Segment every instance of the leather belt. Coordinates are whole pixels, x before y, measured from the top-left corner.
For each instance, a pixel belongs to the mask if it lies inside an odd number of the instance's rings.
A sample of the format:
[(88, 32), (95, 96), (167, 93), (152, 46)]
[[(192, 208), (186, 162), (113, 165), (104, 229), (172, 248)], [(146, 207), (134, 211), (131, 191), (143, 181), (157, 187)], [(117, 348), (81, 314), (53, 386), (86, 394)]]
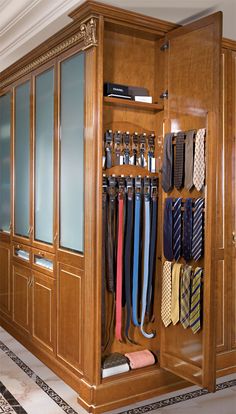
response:
[(149, 263), (150, 241), (150, 179), (147, 177), (145, 177), (144, 182), (144, 203), (145, 207), (144, 222), (145, 227), (144, 244), (144, 250), (143, 273), (143, 278), (142, 301), (141, 324), (140, 328), (142, 333), (146, 338), (150, 339), (155, 336), (155, 332), (148, 333), (144, 331), (145, 316), (146, 312), (147, 300), (148, 282), (149, 276)]
[(157, 229), (158, 213), (158, 195), (157, 186), (158, 182), (157, 178), (152, 178), (151, 183), (151, 195), (152, 205), (151, 224), (150, 245), (149, 268), (148, 288), (147, 297), (147, 305), (146, 312), (152, 320), (153, 313), (154, 291), (155, 276), (156, 250)]
[(123, 233), (124, 211), (124, 193), (125, 187), (124, 182), (124, 178), (120, 176), (119, 180), (118, 207), (118, 234), (117, 257), (117, 264), (116, 287), (116, 322), (115, 335), (117, 340), (122, 341), (122, 332), (121, 334), (122, 326), (122, 287), (123, 265)]
[(139, 278), (140, 268), (139, 270), (140, 262), (140, 244), (141, 222), (141, 214), (142, 182), (140, 177), (135, 177), (135, 207), (134, 230), (134, 243), (133, 266), (133, 278), (132, 301), (132, 319), (135, 326), (139, 326), (138, 317), (138, 298)]
[(101, 311), (102, 315), (102, 322), (101, 320), (102, 325), (101, 327), (102, 329), (101, 342), (103, 350), (106, 342), (106, 315), (105, 298), (106, 276), (106, 265), (107, 259), (106, 255), (107, 251), (107, 177), (103, 177), (103, 181), (102, 204), (102, 307)]
[(108, 210), (108, 222), (107, 229), (108, 233), (107, 256), (108, 260), (107, 267), (108, 265), (107, 274), (107, 291), (114, 293), (115, 291), (115, 280), (116, 246), (116, 203), (117, 199), (116, 178), (114, 177), (109, 177), (109, 182), (108, 193), (109, 197)]
[(126, 215), (125, 238), (124, 264), (125, 293), (126, 301), (126, 320), (125, 335), (129, 340), (129, 331), (131, 315), (131, 262), (132, 252), (133, 230), (133, 203), (134, 205), (133, 198), (134, 194), (133, 187), (133, 178), (129, 176), (126, 180), (127, 200)]

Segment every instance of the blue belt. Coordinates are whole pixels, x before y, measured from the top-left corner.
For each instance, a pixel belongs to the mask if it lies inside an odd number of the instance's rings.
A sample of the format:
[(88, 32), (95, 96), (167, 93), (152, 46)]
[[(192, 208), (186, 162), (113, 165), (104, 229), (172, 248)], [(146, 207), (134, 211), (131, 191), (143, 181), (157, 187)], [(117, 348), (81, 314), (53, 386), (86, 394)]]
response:
[(145, 225), (144, 248), (144, 255), (143, 276), (143, 280), (142, 301), (141, 324), (140, 328), (142, 333), (146, 338), (150, 339), (154, 337), (155, 333), (154, 332), (148, 333), (147, 334), (144, 330), (144, 326), (145, 318), (147, 303), (148, 281), (149, 281), (149, 262), (150, 240), (150, 194), (145, 194)]
[(139, 326), (140, 325), (138, 321), (138, 296), (139, 274), (140, 252), (140, 244), (141, 210), (141, 194), (140, 192), (136, 192), (135, 197), (135, 205), (134, 240), (134, 245), (133, 268), (133, 278), (132, 301), (132, 316), (133, 322), (135, 326)]

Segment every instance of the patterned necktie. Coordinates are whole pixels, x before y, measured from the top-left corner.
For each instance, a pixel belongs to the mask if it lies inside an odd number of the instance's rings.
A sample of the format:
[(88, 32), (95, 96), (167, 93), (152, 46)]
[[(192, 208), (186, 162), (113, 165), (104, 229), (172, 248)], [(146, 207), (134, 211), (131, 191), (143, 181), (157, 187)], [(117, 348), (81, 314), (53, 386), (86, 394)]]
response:
[(171, 261), (173, 258), (173, 253), (172, 236), (172, 232), (173, 216), (172, 209), (173, 199), (168, 197), (165, 201), (164, 217), (163, 230), (163, 239), (164, 255), (166, 259)]
[(194, 334), (200, 330), (201, 326), (200, 318), (201, 306), (201, 279), (203, 271), (202, 268), (197, 267), (195, 270), (192, 282), (191, 291), (191, 298), (190, 319), (190, 326)]
[(186, 265), (183, 270), (182, 273), (180, 287), (180, 321), (182, 325), (185, 329), (189, 326), (190, 306), (190, 287), (192, 268), (191, 266)]
[(177, 324), (179, 320), (179, 295), (180, 279), (182, 264), (175, 263), (173, 266), (172, 273), (172, 288), (171, 307), (171, 318), (173, 325)]
[(186, 261), (189, 261), (191, 258), (192, 235), (192, 200), (191, 198), (187, 198), (185, 202), (184, 208), (183, 219), (183, 243), (182, 241), (183, 249), (183, 256)]
[(204, 148), (205, 128), (198, 130), (196, 135), (195, 142), (194, 166), (193, 179), (193, 184), (199, 192), (202, 188), (204, 184), (205, 174), (205, 159)]
[(204, 199), (200, 198), (197, 198), (194, 204), (193, 223), (193, 228), (192, 249), (192, 256), (195, 261), (199, 260), (203, 253), (203, 213)]
[(172, 141), (174, 134), (172, 133), (168, 133), (165, 137), (163, 153), (162, 177), (162, 187), (163, 189), (166, 193), (170, 191), (173, 187), (173, 148)]
[(161, 313), (161, 317), (165, 327), (167, 327), (171, 322), (171, 266), (171, 262), (167, 261), (166, 261), (163, 266), (162, 285), (162, 294)]
[(193, 130), (187, 132), (185, 140), (185, 171), (184, 184), (185, 188), (189, 191), (192, 188), (193, 184), (193, 153), (194, 155), (193, 148), (194, 148), (193, 141), (194, 136), (196, 132), (197, 131)]
[(181, 253), (181, 229), (182, 225), (181, 214), (181, 203), (182, 199), (181, 198), (177, 198), (174, 202), (174, 214), (173, 233), (173, 252), (175, 260), (178, 261), (180, 257)]
[(176, 140), (176, 154), (174, 168), (174, 184), (176, 188), (176, 189), (180, 189), (183, 185), (184, 167), (184, 140), (185, 136), (183, 132), (179, 132), (177, 135)]

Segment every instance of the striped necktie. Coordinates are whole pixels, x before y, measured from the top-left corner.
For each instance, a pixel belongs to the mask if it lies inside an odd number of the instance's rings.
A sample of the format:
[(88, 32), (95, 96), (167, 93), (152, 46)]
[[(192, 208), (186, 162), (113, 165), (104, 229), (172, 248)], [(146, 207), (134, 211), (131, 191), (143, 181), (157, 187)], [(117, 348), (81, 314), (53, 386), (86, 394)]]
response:
[(174, 220), (173, 227), (173, 252), (175, 260), (178, 261), (180, 257), (181, 253), (181, 229), (182, 225), (181, 212), (181, 204), (182, 200), (181, 198), (177, 198), (174, 202), (174, 212), (173, 216)]
[(173, 228), (172, 230), (173, 218), (173, 214), (172, 209), (173, 199), (171, 198), (166, 198), (165, 203), (164, 213), (163, 234), (163, 245), (164, 255), (167, 260), (171, 261), (173, 258), (173, 243), (172, 236)]
[(201, 279), (203, 271), (202, 268), (198, 267), (195, 270), (193, 277), (191, 289), (191, 297), (190, 318), (190, 326), (194, 334), (200, 330), (201, 326), (200, 316), (201, 308)]
[(199, 260), (203, 253), (203, 213), (204, 199), (200, 198), (199, 198), (197, 199), (196, 199), (194, 204), (193, 223), (193, 228), (192, 249), (192, 256), (195, 261)]
[(192, 200), (191, 198), (187, 198), (184, 205), (183, 222), (183, 243), (182, 241), (183, 249), (183, 256), (186, 261), (189, 261), (191, 258), (192, 235)]
[(185, 329), (189, 326), (190, 306), (190, 285), (191, 279), (192, 267), (188, 265), (187, 265), (185, 266), (184, 266), (181, 278), (180, 289), (180, 321), (182, 325)]
[(162, 294), (161, 313), (161, 317), (165, 327), (167, 327), (171, 322), (171, 267), (172, 263), (168, 261), (166, 261), (163, 266), (162, 283)]
[(195, 142), (194, 166), (193, 179), (193, 183), (196, 189), (199, 191), (201, 190), (204, 184), (205, 174), (205, 156), (204, 152), (205, 152), (204, 144), (205, 132), (206, 131), (204, 128), (198, 130), (196, 135)]
[(174, 166), (174, 184), (176, 188), (176, 189), (180, 189), (183, 185), (184, 169), (184, 140), (185, 136), (183, 132), (179, 132), (177, 135), (176, 140), (176, 154)]
[(185, 140), (185, 171), (184, 184), (185, 188), (189, 191), (192, 188), (193, 184), (193, 160), (194, 152), (193, 150), (194, 146), (193, 139), (196, 132), (195, 130), (192, 130), (187, 132)]
[(165, 135), (163, 154), (162, 175), (162, 187), (165, 192), (168, 192), (172, 190), (173, 186), (173, 149), (172, 140), (174, 135), (173, 133), (169, 133)]

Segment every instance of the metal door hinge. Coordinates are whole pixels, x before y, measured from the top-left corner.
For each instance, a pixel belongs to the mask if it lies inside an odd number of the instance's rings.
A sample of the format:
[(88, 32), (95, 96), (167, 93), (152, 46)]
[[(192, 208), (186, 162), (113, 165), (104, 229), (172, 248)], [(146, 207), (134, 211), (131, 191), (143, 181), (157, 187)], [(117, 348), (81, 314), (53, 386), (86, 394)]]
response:
[(170, 49), (169, 48), (169, 41), (165, 42), (165, 43), (161, 45), (160, 50), (163, 51)]
[(162, 99), (168, 99), (168, 90), (167, 90), (161, 94), (160, 97)]

